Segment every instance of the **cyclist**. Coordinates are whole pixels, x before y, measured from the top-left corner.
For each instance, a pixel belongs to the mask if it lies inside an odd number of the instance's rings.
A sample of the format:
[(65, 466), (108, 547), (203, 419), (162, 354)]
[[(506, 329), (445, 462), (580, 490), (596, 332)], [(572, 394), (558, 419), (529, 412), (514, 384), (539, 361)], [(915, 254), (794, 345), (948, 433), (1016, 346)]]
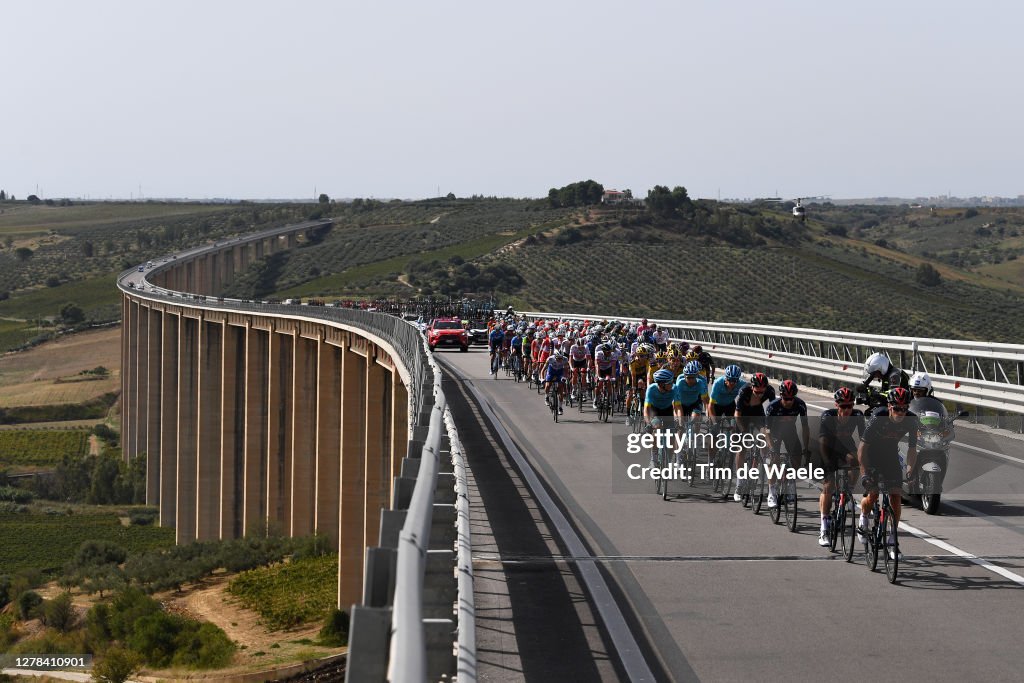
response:
[(495, 354), (499, 354), (504, 345), (505, 333), (500, 325), (495, 325), (488, 335), (489, 357), (489, 366), (491, 375), (496, 375)]
[[(776, 462), (784, 444), (793, 467), (801, 467), (804, 463), (804, 458), (809, 455), (810, 434), (807, 419), (807, 410), (805, 402), (797, 397), (798, 389), (797, 384), (792, 380), (785, 380), (780, 384), (779, 397), (770, 403), (765, 411), (772, 445), (772, 461)], [(776, 481), (769, 480), (768, 500), (768, 508), (777, 507), (778, 486)], [(796, 425), (798, 419), (801, 426), (801, 439), (797, 438)], [(805, 447), (801, 449), (801, 442)]]
[(525, 332), (520, 330), (513, 333), (510, 344), (510, 363), (514, 368), (517, 361), (521, 370), (525, 371), (524, 364), (524, 355), (523, 351), (524, 337)]
[[(887, 355), (881, 352), (876, 352), (868, 357), (863, 368), (861, 383), (855, 389), (857, 394), (867, 397), (868, 405), (878, 405), (877, 402), (887, 395), (890, 389), (898, 386), (906, 389), (909, 388), (909, 375), (893, 365)], [(873, 397), (868, 385), (875, 379), (880, 379), (880, 392)]]
[[(571, 377), (570, 382), (575, 393), (577, 386), (582, 389), (584, 382), (580, 379), (581, 371), (586, 377), (586, 372), (590, 366), (591, 358), (582, 336), (578, 336), (570, 348), (568, 355), (570, 361), (571, 373)], [(575, 397), (582, 402), (582, 395)]]
[(670, 337), (670, 334), (666, 327), (659, 328), (655, 325), (652, 325), (653, 332), (652, 337), (655, 347), (661, 352), (667, 351)]
[(909, 381), (909, 388), (913, 398), (917, 398), (933, 396), (933, 389), (931, 379), (927, 372), (920, 371), (912, 375)]
[(740, 391), (745, 384), (741, 379), (742, 371), (740, 367), (734, 364), (727, 367), (723, 376), (716, 379), (712, 385), (709, 395), (709, 414), (713, 417), (726, 417), (733, 416), (736, 410), (735, 401)]
[(673, 385), (671, 373), (665, 369), (655, 373), (652, 383), (647, 387), (644, 402), (644, 418), (647, 423), (656, 427), (662, 423), (664, 418), (670, 418), (676, 415), (677, 411), (681, 406), (676, 399), (677, 395)]
[(568, 365), (568, 357), (556, 346), (549, 356), (546, 358), (544, 366), (546, 371), (545, 378), (545, 394), (550, 406), (550, 393), (552, 381), (557, 383), (556, 392), (559, 402), (560, 400), (558, 411), (560, 415), (564, 412), (560, 401), (564, 401), (565, 393), (564, 372)]
[(635, 391), (640, 392), (644, 383), (646, 382), (651, 354), (653, 347), (648, 346), (647, 344), (641, 343), (637, 347), (634, 353), (630, 355), (629, 362), (630, 385), (627, 395), (627, 406), (631, 405), (631, 402)]
[(593, 408), (597, 409), (599, 396), (609, 391), (609, 383), (615, 379), (619, 364), (618, 350), (609, 343), (605, 343), (597, 347), (593, 360), (597, 384), (594, 394)]
[[(680, 418), (689, 418), (692, 414), (706, 415), (709, 398), (706, 380), (701, 375), (701, 368), (699, 363), (692, 361), (684, 366), (683, 373), (675, 382), (676, 400), (680, 407)], [(658, 372), (671, 371), (668, 367)]]
[(716, 369), (712, 356), (706, 350), (705, 352), (700, 344), (696, 344), (691, 348), (697, 355), (696, 359), (701, 365), (704, 371), (707, 380), (709, 384), (715, 379)]
[(648, 383), (653, 382), (653, 375), (659, 370), (663, 368), (667, 365), (668, 359), (667, 353), (663, 351), (659, 351), (654, 354), (649, 363), (648, 376)]
[(684, 372), (686, 365), (683, 361), (683, 356), (677, 351), (679, 350), (670, 347), (668, 354), (668, 362), (666, 368), (673, 372), (675, 382), (684, 374)]
[[(917, 460), (916, 438), (917, 434), (917, 417), (909, 410), (910, 392), (901, 386), (890, 390), (887, 396), (887, 406), (877, 408), (872, 411), (863, 432), (857, 453), (861, 472), (861, 483), (864, 487), (866, 495), (862, 498), (858, 532), (861, 541), (866, 543), (868, 516), (878, 498), (878, 477), (889, 485), (889, 494), (896, 524), (898, 524), (901, 516), (901, 486), (903, 478), (912, 472)], [(909, 435), (906, 472), (901, 471), (898, 444), (904, 435)]]
[(847, 387), (841, 387), (833, 394), (835, 407), (824, 411), (821, 416), (819, 435), (819, 446), (822, 465), (826, 475), (822, 492), (819, 499), (819, 508), (821, 516), (821, 525), (818, 545), (829, 546), (828, 531), (833, 491), (833, 481), (830, 475), (842, 466), (854, 466), (857, 462), (857, 448), (852, 437), (855, 431), (862, 436), (864, 428), (864, 416), (861, 410), (855, 408), (855, 393)]
[[(767, 376), (763, 373), (758, 372), (751, 375), (749, 383), (741, 389), (737, 396), (735, 416), (737, 421), (737, 427), (741, 431), (756, 435), (764, 428), (764, 403), (769, 403), (775, 399), (775, 391), (769, 384)], [(737, 473), (742, 468), (744, 455), (742, 449), (735, 455), (735, 465)], [(741, 481), (738, 481), (734, 497), (735, 502), (742, 502), (743, 498), (740, 485)]]

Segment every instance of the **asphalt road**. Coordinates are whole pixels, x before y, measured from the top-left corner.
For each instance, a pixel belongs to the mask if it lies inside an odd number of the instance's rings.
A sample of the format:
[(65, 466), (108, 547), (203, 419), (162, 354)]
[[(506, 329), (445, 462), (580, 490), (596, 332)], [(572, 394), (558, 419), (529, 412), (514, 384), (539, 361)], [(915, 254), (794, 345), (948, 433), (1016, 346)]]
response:
[[(484, 402), (563, 512), (585, 548), (571, 552), (561, 543), (567, 565), (599, 567), (631, 636), (638, 641), (654, 678), (717, 681), (769, 679), (814, 680), (896, 675), (901, 680), (1021, 680), (1022, 671), (1020, 614), (1024, 597), (1024, 441), (960, 427), (953, 457), (941, 516), (930, 516), (905, 505), (900, 546), (905, 554), (897, 584), (889, 585), (881, 568), (869, 573), (859, 549), (851, 565), (818, 545), (817, 489), (800, 484), (801, 510), (796, 534), (737, 504), (714, 498), (707, 486), (679, 487), (680, 495), (663, 502), (648, 482), (636, 493), (623, 483), (624, 426), (598, 423), (595, 411), (568, 409), (557, 425), (537, 393), (502, 376), (495, 380), (487, 375), (486, 350), (476, 347), (469, 354), (441, 353), (437, 355), (467, 379), (466, 386)], [(486, 559), (512, 567), (532, 559), (490, 554)], [(827, 395), (803, 392), (812, 409), (829, 406)], [(616, 645), (615, 625), (604, 624)], [(637, 677), (627, 665), (626, 679)]]

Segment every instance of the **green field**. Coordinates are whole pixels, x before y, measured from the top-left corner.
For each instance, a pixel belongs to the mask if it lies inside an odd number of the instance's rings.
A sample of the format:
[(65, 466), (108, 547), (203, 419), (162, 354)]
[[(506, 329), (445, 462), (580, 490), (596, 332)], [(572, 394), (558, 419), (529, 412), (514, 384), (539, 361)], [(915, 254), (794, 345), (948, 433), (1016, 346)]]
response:
[(219, 213), (234, 208), (228, 205), (209, 205), (182, 203), (98, 202), (74, 204), (70, 206), (31, 205), (26, 203), (4, 204), (4, 212), (0, 214), (0, 235), (44, 233), (50, 230), (65, 231), (103, 225), (136, 221), (144, 219)]
[(54, 287), (46, 287), (13, 294), (10, 299), (0, 302), (0, 317), (27, 320), (58, 316), (62, 307), (68, 303), (76, 303), (86, 314), (104, 308), (116, 308), (119, 316), (120, 293), (115, 284), (116, 271), (100, 276), (74, 282), (70, 282)]
[(149, 526), (122, 526), (117, 515), (112, 513), (96, 514), (0, 514), (0, 565), (5, 573), (13, 573), (25, 569), (35, 568), (50, 574), (61, 572), (65, 563), (73, 557), (82, 543), (87, 540), (102, 540), (114, 543), (131, 552), (174, 546), (175, 529)]
[(268, 628), (275, 630), (293, 627), (302, 623), (323, 619), (336, 604), (338, 561), (336, 553), (243, 572), (231, 580), (227, 592), (239, 599), (243, 606), (258, 613)]
[(18, 348), (37, 336), (42, 333), (41, 329), (34, 325), (17, 321), (0, 319), (0, 353), (11, 349)]
[(80, 457), (89, 454), (89, 430), (75, 429), (77, 430), (0, 430), (0, 469), (5, 466), (26, 467), (55, 467), (65, 456)]

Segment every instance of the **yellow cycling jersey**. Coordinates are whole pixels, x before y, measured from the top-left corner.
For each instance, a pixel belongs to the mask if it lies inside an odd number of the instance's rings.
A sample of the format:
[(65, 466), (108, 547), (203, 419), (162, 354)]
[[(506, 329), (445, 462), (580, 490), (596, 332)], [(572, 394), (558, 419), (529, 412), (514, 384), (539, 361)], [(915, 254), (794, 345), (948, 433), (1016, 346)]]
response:
[(629, 368), (631, 373), (636, 376), (639, 377), (647, 373), (649, 366), (648, 360), (635, 359), (629, 363)]

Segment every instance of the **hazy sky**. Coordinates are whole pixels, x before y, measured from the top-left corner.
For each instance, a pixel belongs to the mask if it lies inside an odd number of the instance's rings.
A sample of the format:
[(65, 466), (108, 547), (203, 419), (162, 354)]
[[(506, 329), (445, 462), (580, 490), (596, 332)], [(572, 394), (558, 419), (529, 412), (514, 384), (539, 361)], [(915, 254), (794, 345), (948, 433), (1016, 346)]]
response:
[(809, 196), (1017, 195), (1024, 193), (1024, 39), (1024, 4), (1012, 2), (760, 0), (543, 2), (279, 0), (71, 1), (4, 2), (0, 43), (0, 187), (21, 198), (38, 189), (41, 197), (156, 197), (311, 197), (315, 190), (336, 197), (429, 197), (438, 194), (540, 197), (550, 188), (589, 178), (643, 196), (653, 185), (684, 186), (697, 197)]

